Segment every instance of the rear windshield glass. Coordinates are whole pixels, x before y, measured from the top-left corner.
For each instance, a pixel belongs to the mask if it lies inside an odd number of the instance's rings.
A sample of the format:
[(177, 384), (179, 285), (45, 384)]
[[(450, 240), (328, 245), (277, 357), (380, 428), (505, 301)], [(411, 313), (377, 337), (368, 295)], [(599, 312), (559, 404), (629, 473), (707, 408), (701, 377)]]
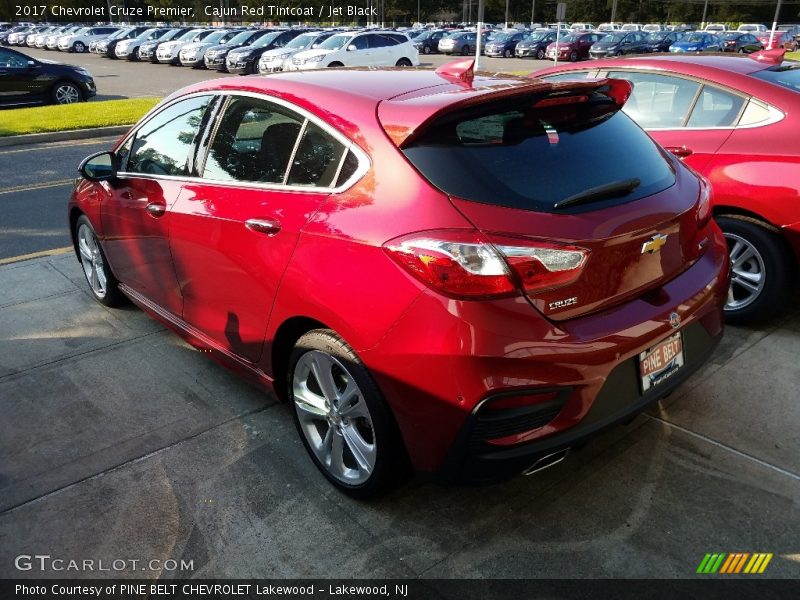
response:
[(750, 75), (752, 76), (795, 91), (800, 92), (800, 64), (794, 63), (785, 63), (782, 65), (773, 67), (755, 72)]
[(672, 168), (653, 141), (604, 94), (587, 102), (543, 108), (533, 108), (539, 97), (525, 96), (443, 117), (403, 150), (408, 159), (439, 189), (454, 196), (483, 203), (542, 212), (553, 212), (555, 203), (593, 188), (633, 179), (639, 179), (639, 185), (630, 193), (573, 207), (566, 212), (578, 212), (635, 200), (669, 188), (675, 181)]

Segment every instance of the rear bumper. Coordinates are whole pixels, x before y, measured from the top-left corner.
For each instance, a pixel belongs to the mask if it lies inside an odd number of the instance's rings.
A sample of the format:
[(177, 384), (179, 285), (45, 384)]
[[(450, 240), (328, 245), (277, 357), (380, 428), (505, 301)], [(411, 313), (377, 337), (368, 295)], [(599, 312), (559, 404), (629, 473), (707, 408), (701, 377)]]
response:
[[(426, 290), (375, 347), (360, 352), (391, 407), (415, 470), (438, 473), (450, 480), (489, 481), (522, 472), (544, 454), (576, 444), (603, 429), (638, 412), (665, 395), (705, 362), (723, 332), (722, 312), (728, 288), (727, 246), (716, 224), (712, 228), (713, 243), (696, 263), (670, 282), (634, 300), (596, 313), (559, 322), (548, 321), (522, 297), (479, 302), (452, 301)], [(639, 394), (638, 355), (675, 332), (669, 318), (674, 311), (679, 314), (684, 338), (684, 367), (648, 393)], [(503, 425), (501, 432), (486, 433), (482, 410), (488, 400), (502, 394), (539, 393), (558, 391), (556, 412), (549, 398), (525, 407), (524, 420)]]

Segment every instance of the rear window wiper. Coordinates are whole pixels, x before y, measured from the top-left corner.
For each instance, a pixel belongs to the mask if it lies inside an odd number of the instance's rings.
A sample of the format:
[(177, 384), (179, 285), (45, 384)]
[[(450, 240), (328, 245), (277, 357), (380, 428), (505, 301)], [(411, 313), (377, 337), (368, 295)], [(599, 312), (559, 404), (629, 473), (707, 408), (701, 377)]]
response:
[(618, 181), (598, 186), (560, 200), (553, 205), (554, 210), (575, 205), (618, 196), (623, 196), (628, 194), (637, 188), (641, 182), (639, 178), (632, 178)]

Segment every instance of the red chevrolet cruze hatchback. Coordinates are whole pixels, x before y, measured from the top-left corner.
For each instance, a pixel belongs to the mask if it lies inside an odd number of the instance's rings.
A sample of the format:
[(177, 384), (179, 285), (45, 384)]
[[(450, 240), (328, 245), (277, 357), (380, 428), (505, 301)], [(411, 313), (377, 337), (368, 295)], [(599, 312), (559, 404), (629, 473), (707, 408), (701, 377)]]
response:
[[(710, 217), (709, 186), (679, 160), (661, 149), (621, 110), (632, 88), (624, 81), (549, 83), (525, 78), (472, 76), (470, 61), (434, 70), (330, 70), (201, 83), (174, 93), (143, 118), (111, 151), (86, 158), (69, 205), (69, 222), (77, 254), (94, 297), (108, 306), (128, 299), (228, 366), (272, 388), (292, 406), (299, 435), (317, 467), (334, 485), (355, 496), (368, 496), (400, 478), (405, 465), (459, 480), (486, 481), (555, 464), (571, 448), (607, 426), (626, 420), (668, 393), (704, 362), (721, 337), (728, 268), (725, 239)], [(596, 152), (611, 143), (616, 152)]]

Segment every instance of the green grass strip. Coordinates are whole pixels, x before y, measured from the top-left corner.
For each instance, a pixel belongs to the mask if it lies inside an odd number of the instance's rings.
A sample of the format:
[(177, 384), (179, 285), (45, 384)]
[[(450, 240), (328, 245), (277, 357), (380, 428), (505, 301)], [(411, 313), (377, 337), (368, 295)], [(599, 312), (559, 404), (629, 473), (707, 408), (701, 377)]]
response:
[(134, 124), (161, 99), (148, 97), (130, 99), (84, 102), (66, 105), (48, 106), (0, 110), (0, 136), (4, 136), (51, 132)]

